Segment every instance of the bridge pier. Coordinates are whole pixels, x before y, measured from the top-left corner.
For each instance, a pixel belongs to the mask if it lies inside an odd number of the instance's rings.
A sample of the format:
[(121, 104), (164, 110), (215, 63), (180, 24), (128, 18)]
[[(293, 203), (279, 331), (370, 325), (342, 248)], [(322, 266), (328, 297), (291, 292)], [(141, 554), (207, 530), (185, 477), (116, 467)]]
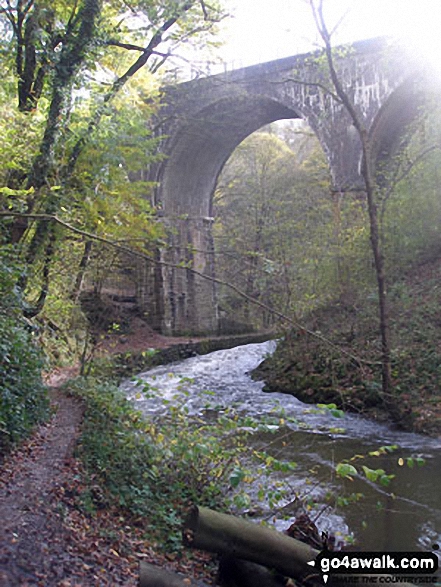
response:
[(215, 277), (214, 250), (212, 234), (212, 218), (192, 218), (184, 216), (163, 219), (167, 234), (167, 245), (160, 253), (160, 285), (163, 305), (161, 319), (160, 330), (166, 335), (181, 335), (186, 334), (201, 335), (217, 333), (218, 325), (217, 288), (211, 278)]

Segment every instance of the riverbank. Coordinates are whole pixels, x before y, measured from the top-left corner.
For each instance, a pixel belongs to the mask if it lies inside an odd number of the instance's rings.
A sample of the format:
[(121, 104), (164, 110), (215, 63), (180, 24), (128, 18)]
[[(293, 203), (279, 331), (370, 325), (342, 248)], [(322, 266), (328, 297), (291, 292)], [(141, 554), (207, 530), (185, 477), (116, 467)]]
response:
[[(57, 414), (64, 414), (40, 429), (35, 436), (6, 462), (1, 476), (5, 481), (0, 493), (5, 508), (9, 512), (13, 503), (18, 503), (13, 524), (6, 524), (4, 542), (5, 547), (0, 558), (0, 576), (5, 586), (25, 585), (53, 587), (137, 585), (139, 559), (190, 577), (198, 577), (208, 584), (215, 584), (215, 567), (208, 555), (181, 552), (177, 547), (182, 508), (192, 479), (182, 474), (192, 469), (182, 465), (182, 457), (194, 459), (194, 446), (198, 447), (196, 483), (198, 502), (201, 495), (200, 478), (213, 473), (214, 482), (205, 498), (213, 504), (212, 488), (221, 484), (218, 471), (226, 473), (231, 457), (205, 443), (213, 440), (212, 431), (197, 430), (198, 439), (191, 437), (186, 412), (177, 411), (169, 429), (147, 426), (150, 438), (143, 448), (139, 444), (139, 430), (145, 431), (146, 424), (118, 393), (117, 387), (91, 378), (87, 386), (82, 379), (65, 387), (64, 392), (55, 391)], [(155, 507), (148, 506), (148, 486), (158, 487), (157, 479), (152, 479), (156, 467), (165, 485), (159, 487), (163, 500), (154, 501)], [(187, 341), (169, 353), (195, 353), (194, 341)], [(230, 372), (234, 383), (227, 382), (228, 389), (237, 388), (238, 377)], [(158, 353), (151, 355), (152, 360), (165, 362), (166, 355)], [(170, 446), (177, 448), (179, 454), (169, 455)], [(173, 501), (165, 493), (172, 488)], [(206, 466), (201, 468), (201, 458), (205, 458)], [(160, 452), (151, 453), (152, 446)], [(165, 523), (169, 529), (164, 537)], [(171, 437), (182, 432), (185, 436)], [(57, 374), (59, 385), (62, 373)], [(81, 431), (81, 442), (76, 444)], [(130, 365), (138, 369), (139, 363)]]
[[(93, 401), (77, 393), (73, 396), (69, 381), (78, 376), (79, 365), (55, 370), (46, 376), (53, 415), (49, 422), (38, 427), (30, 438), (7, 456), (0, 466), (0, 517), (3, 523), (0, 529), (0, 585), (7, 587), (25, 586), (70, 587), (76, 585), (99, 586), (138, 585), (138, 567), (141, 560), (184, 575), (205, 580), (205, 584), (214, 584), (215, 568), (207, 554), (167, 551), (158, 541), (147, 517), (136, 516), (115, 499), (111, 499), (102, 480), (86, 469), (80, 455), (87, 421), (96, 432), (96, 423), (93, 419)], [(94, 370), (102, 369), (115, 380), (143, 369), (215, 350), (267, 339), (268, 335), (253, 335), (199, 339), (162, 337), (141, 325), (127, 334), (105, 339), (109, 347), (101, 349)], [(124, 422), (124, 412), (109, 414), (109, 422), (120, 416)], [(116, 453), (116, 441), (112, 440), (112, 451)], [(102, 403), (104, 423), (107, 417)], [(110, 429), (110, 425), (105, 423), (103, 428)], [(105, 393), (99, 395), (102, 401)]]
[(162, 345), (155, 348), (149, 345), (150, 341), (146, 340), (142, 351), (138, 348), (124, 350), (124, 352), (113, 352), (95, 359), (92, 366), (93, 374), (102, 376), (111, 371), (113, 378), (120, 380), (154, 367), (180, 361), (198, 355), (204, 355), (218, 350), (229, 349), (243, 345), (264, 342), (275, 338), (275, 334), (271, 332), (223, 336), (193, 339), (189, 338), (172, 338), (167, 341), (162, 337)]
[(441, 315), (438, 285), (441, 281), (441, 262), (438, 258), (420, 265), (390, 287), (390, 315), (392, 327), (392, 363), (393, 393), (387, 398), (382, 394), (378, 318), (375, 292), (361, 300), (343, 298), (330, 305), (318, 309), (304, 320), (307, 330), (317, 333), (316, 338), (300, 330), (288, 332), (274, 354), (263, 362), (255, 372), (254, 377), (264, 380), (266, 391), (278, 391), (290, 394), (307, 403), (335, 404), (339, 409), (364, 415), (375, 420), (392, 422), (401, 429), (437, 437), (441, 435), (440, 353), (441, 345)]

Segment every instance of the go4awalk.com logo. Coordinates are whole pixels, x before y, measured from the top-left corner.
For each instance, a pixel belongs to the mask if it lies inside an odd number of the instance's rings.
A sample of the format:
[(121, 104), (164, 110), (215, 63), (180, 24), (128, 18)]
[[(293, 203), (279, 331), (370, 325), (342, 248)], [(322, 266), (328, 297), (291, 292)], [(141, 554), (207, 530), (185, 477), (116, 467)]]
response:
[[(324, 550), (319, 554), (315, 560), (307, 563), (316, 569), (322, 576), (324, 583), (327, 583), (330, 576), (339, 576), (339, 582), (386, 583), (401, 583), (405, 582), (420, 583), (437, 583), (435, 575), (438, 568), (438, 559), (435, 553), (413, 552), (393, 552), (389, 553), (373, 552), (335, 552)], [(348, 580), (344, 581), (343, 575), (359, 578), (353, 581)]]

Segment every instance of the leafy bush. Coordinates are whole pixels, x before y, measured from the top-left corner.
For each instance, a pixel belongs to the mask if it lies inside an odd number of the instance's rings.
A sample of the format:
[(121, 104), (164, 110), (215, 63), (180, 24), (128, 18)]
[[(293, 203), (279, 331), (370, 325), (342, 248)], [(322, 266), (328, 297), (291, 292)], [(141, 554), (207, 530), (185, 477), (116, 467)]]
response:
[[(135, 516), (142, 516), (149, 522), (151, 531), (174, 548), (180, 541), (180, 527), (183, 511), (193, 502), (210, 507), (225, 508), (239, 482), (247, 479), (247, 473), (241, 466), (240, 457), (249, 453), (244, 443), (245, 432), (241, 432), (238, 423), (230, 418), (221, 416), (216, 422), (208, 424), (190, 417), (182, 405), (169, 406), (168, 414), (161, 417), (161, 421), (146, 420), (132, 406), (114, 384), (98, 380), (80, 378), (69, 383), (69, 390), (85, 400), (86, 409), (79, 452), (89, 475), (88, 485), (98, 484), (101, 489), (99, 493), (101, 501), (104, 495), (108, 504), (116, 502)], [(237, 503), (243, 503), (242, 496), (236, 493)]]
[(35, 343), (32, 327), (22, 316), (22, 300), (16, 284), (21, 271), (11, 249), (4, 247), (0, 251), (0, 453), (4, 452), (30, 432), (35, 424), (46, 418), (48, 413), (48, 403), (47, 394), (41, 378), (41, 370), (43, 366), (43, 358)]

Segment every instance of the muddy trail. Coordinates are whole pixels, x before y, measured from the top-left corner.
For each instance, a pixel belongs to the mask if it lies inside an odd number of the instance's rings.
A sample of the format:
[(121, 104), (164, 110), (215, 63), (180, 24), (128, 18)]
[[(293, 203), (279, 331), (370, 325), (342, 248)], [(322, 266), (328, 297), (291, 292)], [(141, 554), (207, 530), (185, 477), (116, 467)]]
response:
[(84, 562), (78, 555), (65, 549), (66, 532), (57, 508), (57, 491), (65, 482), (68, 475), (74, 447), (79, 436), (83, 410), (79, 402), (63, 394), (57, 389), (51, 389), (51, 401), (55, 414), (48, 424), (40, 427), (36, 434), (16, 451), (9, 456), (2, 466), (2, 482), (0, 490), (0, 518), (2, 522), (0, 529), (0, 542), (3, 546), (0, 555), (0, 586), (31, 585), (70, 585), (75, 583), (63, 581), (63, 578), (75, 575), (80, 568), (84, 577)]
[(58, 388), (50, 388), (51, 403), (54, 414), (49, 422), (39, 427), (31, 438), (10, 454), (0, 466), (0, 587), (107, 587), (121, 585), (131, 587), (138, 584), (140, 560), (189, 576), (203, 576), (206, 583), (211, 584), (209, 558), (203, 555), (190, 562), (185, 559), (159, 553), (157, 547), (145, 538), (149, 528), (125, 518), (122, 511), (105, 508), (90, 515), (84, 507), (84, 498), (92, 488), (85, 485), (81, 462), (75, 458), (75, 447), (80, 437), (83, 407), (79, 401), (67, 395)]

